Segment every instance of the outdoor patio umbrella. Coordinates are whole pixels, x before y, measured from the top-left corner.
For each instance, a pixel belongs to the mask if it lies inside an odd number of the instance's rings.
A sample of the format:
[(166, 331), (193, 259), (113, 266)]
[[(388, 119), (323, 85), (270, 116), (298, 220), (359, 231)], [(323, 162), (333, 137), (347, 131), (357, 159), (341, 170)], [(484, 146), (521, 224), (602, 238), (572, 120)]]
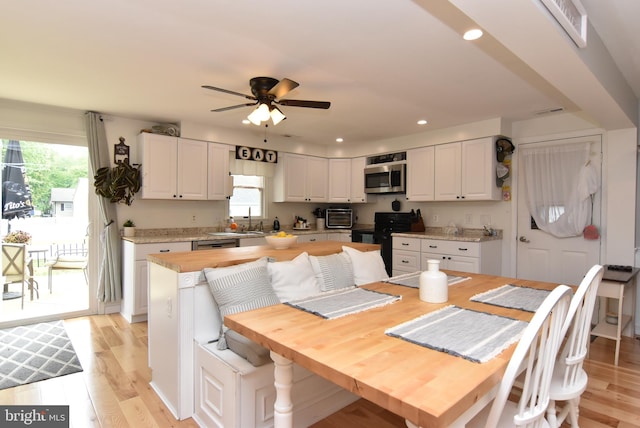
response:
[(4, 157), (2, 169), (2, 218), (6, 219), (23, 218), (31, 215), (33, 210), (31, 194), (28, 183), (24, 161), (19, 141), (10, 140)]

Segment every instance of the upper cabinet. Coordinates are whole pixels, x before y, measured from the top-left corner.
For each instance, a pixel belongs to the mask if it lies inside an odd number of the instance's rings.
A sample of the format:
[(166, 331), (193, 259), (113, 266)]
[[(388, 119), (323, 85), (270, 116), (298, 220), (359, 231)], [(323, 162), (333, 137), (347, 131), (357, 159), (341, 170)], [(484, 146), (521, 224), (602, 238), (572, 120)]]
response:
[(274, 179), (274, 202), (327, 202), (328, 186), (327, 174), (328, 172), (328, 159), (310, 156), (286, 153), (281, 153), (279, 158)]
[(364, 191), (364, 168), (366, 161), (366, 157), (361, 157), (350, 159), (329, 159), (329, 168), (328, 175), (329, 179), (328, 202), (351, 203), (362, 203), (367, 202), (367, 197)]
[(208, 143), (208, 172), (207, 199), (212, 200), (222, 200), (230, 197), (233, 191), (231, 177), (229, 173), (229, 157), (231, 147), (227, 145), (214, 143)]
[(501, 189), (496, 186), (496, 170), (497, 162), (495, 150), (494, 137), (485, 138), (445, 144), (435, 146), (434, 186), (435, 190), (434, 200), (438, 201), (449, 200), (501, 200)]
[(407, 151), (407, 167), (406, 196), (407, 200), (414, 201), (434, 201), (434, 182), (435, 146), (429, 146)]
[[(229, 161), (228, 146), (201, 141), (148, 133), (141, 133), (138, 137), (138, 144), (140, 152), (142, 180), (141, 198), (150, 199), (196, 200), (223, 199), (228, 195), (228, 181)], [(214, 163), (209, 166), (209, 159), (214, 159)], [(212, 148), (210, 153), (210, 144)], [(211, 185), (211, 191), (208, 190)]]
[(329, 183), (329, 187), (328, 202), (332, 202), (349, 203), (351, 195), (351, 159), (329, 159), (329, 169), (328, 173)]
[(365, 192), (364, 169), (366, 165), (366, 157), (351, 158), (351, 175), (350, 198), (350, 202), (355, 203), (367, 203), (367, 195)]

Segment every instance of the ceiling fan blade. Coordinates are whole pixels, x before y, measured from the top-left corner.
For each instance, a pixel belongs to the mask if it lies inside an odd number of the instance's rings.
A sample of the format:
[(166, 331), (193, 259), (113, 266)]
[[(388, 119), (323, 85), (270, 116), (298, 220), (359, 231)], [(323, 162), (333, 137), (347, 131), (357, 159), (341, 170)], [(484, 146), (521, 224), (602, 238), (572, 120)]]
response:
[(300, 85), (298, 83), (287, 78), (283, 78), (283, 79), (279, 81), (276, 85), (269, 90), (268, 94), (273, 96), (278, 99), (297, 87)]
[(253, 106), (257, 104), (257, 102), (255, 103), (250, 103), (242, 104), (216, 109), (211, 110), (211, 112), (221, 112), (238, 108), (249, 106)]
[(311, 108), (326, 109), (330, 107), (331, 103), (323, 101), (317, 101), (295, 100), (286, 99), (284, 100), (274, 101), (278, 104), (285, 106), (290, 106)]
[(215, 87), (207, 85), (202, 85), (202, 88), (213, 90), (229, 94), (234, 95), (240, 96), (251, 100), (256, 100), (256, 98), (252, 96), (233, 91)]

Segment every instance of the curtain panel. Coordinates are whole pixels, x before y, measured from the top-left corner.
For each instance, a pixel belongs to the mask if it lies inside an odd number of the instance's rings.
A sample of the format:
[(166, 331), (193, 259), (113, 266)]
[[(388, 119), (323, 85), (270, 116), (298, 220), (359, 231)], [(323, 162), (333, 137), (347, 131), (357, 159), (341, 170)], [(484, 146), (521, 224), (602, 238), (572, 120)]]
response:
[[(117, 302), (121, 300), (122, 294), (121, 269), (121, 249), (116, 210), (114, 205), (106, 198), (96, 195), (99, 203), (99, 213), (103, 226), (100, 236), (102, 254), (100, 263), (97, 296), (98, 300), (102, 302)], [(105, 129), (100, 114), (93, 112), (85, 112), (85, 124), (88, 144), (90, 164), (92, 177), (100, 167), (110, 167), (111, 163)]]
[(590, 143), (576, 143), (564, 145), (535, 148), (521, 148), (522, 171), (524, 176), (524, 191), (530, 213), (539, 229), (559, 238), (572, 237), (581, 235), (585, 227), (591, 223), (592, 209), (592, 195), (596, 193), (600, 185), (598, 172), (589, 160), (590, 152)]

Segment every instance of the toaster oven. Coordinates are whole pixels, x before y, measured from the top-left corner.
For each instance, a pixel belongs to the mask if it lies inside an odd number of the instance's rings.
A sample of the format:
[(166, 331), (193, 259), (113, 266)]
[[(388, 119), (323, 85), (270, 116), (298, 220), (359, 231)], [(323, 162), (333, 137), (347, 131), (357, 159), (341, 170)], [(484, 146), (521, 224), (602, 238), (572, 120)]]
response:
[(344, 208), (330, 208), (326, 209), (325, 218), (325, 228), (337, 228), (350, 229), (353, 225), (353, 213), (352, 209)]

